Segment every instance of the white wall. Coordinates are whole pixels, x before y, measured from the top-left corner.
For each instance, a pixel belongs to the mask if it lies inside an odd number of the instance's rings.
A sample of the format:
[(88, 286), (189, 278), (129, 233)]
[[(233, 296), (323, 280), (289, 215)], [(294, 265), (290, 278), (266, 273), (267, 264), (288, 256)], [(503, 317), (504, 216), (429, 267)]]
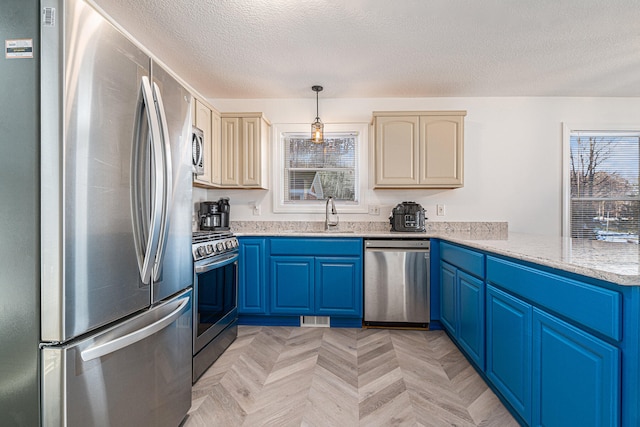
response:
[[(451, 190), (372, 190), (370, 181), (366, 204), (381, 206), (381, 215), (353, 214), (340, 214), (343, 221), (386, 221), (392, 207), (404, 200), (414, 200), (425, 207), (429, 221), (508, 221), (510, 231), (559, 235), (561, 231), (562, 179), (562, 123), (585, 125), (640, 125), (640, 98), (418, 98), (324, 99), (320, 96), (319, 115), (325, 123), (370, 123), (372, 111), (401, 110), (468, 110), (465, 122), (465, 153), (464, 188)], [(318, 214), (273, 214), (272, 209), (272, 193), (265, 190), (196, 190), (193, 201), (215, 200), (223, 196), (231, 197), (231, 220), (323, 220), (325, 216)], [(211, 103), (221, 112), (259, 111), (264, 113), (272, 123), (310, 123), (315, 116), (315, 100), (311, 95), (308, 99), (210, 99)], [(248, 205), (254, 200), (261, 206), (261, 216), (255, 216)], [(435, 216), (435, 204), (445, 204), (446, 216)], [(361, 176), (369, 176), (366, 168)]]

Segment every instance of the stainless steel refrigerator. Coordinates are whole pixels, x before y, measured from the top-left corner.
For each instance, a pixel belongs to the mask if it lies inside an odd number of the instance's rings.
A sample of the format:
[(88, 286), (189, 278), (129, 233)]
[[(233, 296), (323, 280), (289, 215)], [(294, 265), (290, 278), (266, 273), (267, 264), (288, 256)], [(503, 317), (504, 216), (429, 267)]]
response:
[(0, 234), (0, 424), (24, 426), (45, 425), (177, 426), (191, 405), (192, 280), (191, 229), (190, 94), (169, 74), (83, 0), (3, 0), (0, 4), (0, 33), (5, 41), (5, 53), (0, 60)]

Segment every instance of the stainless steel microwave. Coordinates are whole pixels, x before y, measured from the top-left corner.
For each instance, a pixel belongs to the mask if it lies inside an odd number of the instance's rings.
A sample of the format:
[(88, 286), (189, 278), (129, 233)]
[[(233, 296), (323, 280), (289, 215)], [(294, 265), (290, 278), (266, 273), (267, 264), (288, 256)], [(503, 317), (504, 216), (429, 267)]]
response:
[(192, 172), (196, 175), (204, 175), (204, 134), (202, 130), (194, 126), (192, 128)]

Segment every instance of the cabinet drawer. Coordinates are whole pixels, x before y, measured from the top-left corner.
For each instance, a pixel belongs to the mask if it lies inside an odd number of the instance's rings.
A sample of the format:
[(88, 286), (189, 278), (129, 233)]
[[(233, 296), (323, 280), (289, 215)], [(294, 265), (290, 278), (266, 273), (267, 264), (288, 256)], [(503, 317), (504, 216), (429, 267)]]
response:
[(487, 281), (528, 300), (539, 306), (550, 310), (615, 340), (621, 340), (621, 295), (617, 292), (553, 274), (537, 270), (494, 257), (487, 256)]
[(298, 255), (321, 256), (361, 256), (362, 252), (362, 240), (358, 238), (271, 238), (270, 255)]
[(441, 259), (452, 265), (457, 267), (479, 278), (484, 279), (485, 271), (484, 254), (452, 245), (447, 243), (441, 242), (440, 247), (440, 253)]

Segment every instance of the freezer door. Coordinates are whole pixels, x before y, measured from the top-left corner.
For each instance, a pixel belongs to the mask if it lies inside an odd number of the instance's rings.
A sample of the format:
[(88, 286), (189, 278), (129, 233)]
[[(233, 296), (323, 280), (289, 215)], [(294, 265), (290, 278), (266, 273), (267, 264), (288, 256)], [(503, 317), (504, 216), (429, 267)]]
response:
[(165, 181), (163, 198), (162, 223), (158, 248), (153, 271), (152, 301), (157, 302), (191, 285), (193, 280), (193, 272), (191, 248), (192, 232), (191, 228), (192, 214), (191, 130), (191, 94), (183, 87), (167, 72), (154, 62), (152, 68), (154, 98), (156, 104), (163, 142), (164, 166), (162, 173)]
[(149, 143), (148, 118), (141, 90), (143, 76), (150, 75), (150, 58), (83, 1), (42, 0), (44, 10), (56, 10), (44, 16), (56, 17), (42, 23), (42, 87), (41, 179), (42, 341), (62, 342), (150, 306), (151, 296), (150, 285), (144, 283), (139, 272), (133, 233), (133, 211), (142, 207), (132, 205), (132, 167), (133, 147), (138, 138)]
[(171, 300), (106, 331), (72, 345), (61, 347), (47, 347), (42, 350), (42, 409), (44, 426), (158, 426), (177, 427), (185, 416), (191, 405), (191, 344), (192, 328), (191, 289)]

